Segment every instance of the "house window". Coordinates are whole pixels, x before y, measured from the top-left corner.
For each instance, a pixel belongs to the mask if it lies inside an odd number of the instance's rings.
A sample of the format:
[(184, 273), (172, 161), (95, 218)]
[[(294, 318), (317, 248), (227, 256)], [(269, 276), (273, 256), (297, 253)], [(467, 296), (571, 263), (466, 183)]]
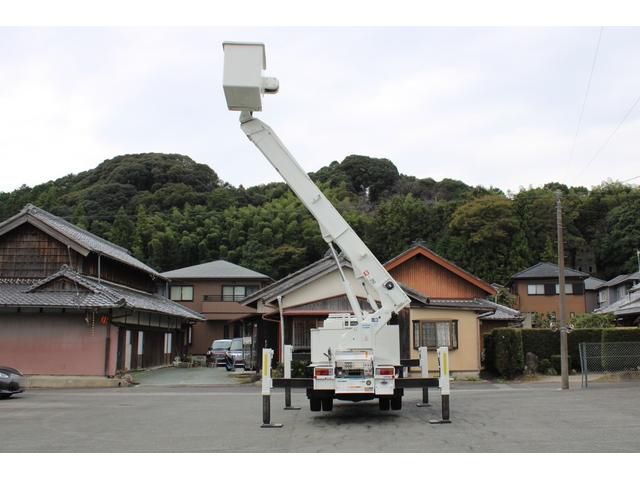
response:
[[(573, 284), (569, 283), (565, 283), (565, 294), (570, 295), (572, 295), (574, 292), (573, 288)], [(555, 292), (558, 296), (559, 294), (559, 284), (556, 284), (555, 287)]]
[(545, 288), (544, 284), (531, 284), (527, 285), (527, 291), (528, 295), (544, 295), (545, 293)]
[(222, 301), (241, 301), (246, 297), (254, 293), (258, 290), (258, 286), (233, 285), (231, 286), (223, 286)]
[(605, 289), (598, 291), (598, 300), (599, 304), (602, 304), (607, 302), (607, 290)]
[(446, 321), (414, 321), (413, 325), (414, 331), (413, 339), (414, 349), (424, 346), (430, 348), (434, 348), (446, 346), (451, 349), (458, 348), (458, 320), (448, 320)]
[(193, 286), (171, 286), (170, 293), (170, 299), (174, 301), (193, 301)]
[(169, 355), (172, 351), (172, 333), (165, 333), (164, 338), (164, 353)]

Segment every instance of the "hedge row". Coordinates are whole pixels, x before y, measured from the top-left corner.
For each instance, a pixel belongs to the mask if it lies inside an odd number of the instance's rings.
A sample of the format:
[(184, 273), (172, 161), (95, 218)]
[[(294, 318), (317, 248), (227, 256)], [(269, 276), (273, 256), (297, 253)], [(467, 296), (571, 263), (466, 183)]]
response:
[(603, 329), (602, 336), (602, 342), (640, 342), (640, 329), (636, 328), (615, 328), (611, 329)]
[(524, 370), (524, 359), (522, 333), (520, 329), (505, 328), (496, 333), (494, 340), (495, 361), (495, 367), (498, 373), (502, 376), (509, 379), (513, 378)]
[[(523, 371), (525, 354), (530, 352), (536, 355), (539, 360), (548, 359), (553, 363), (556, 357), (560, 356), (560, 333), (549, 329), (526, 329), (498, 328), (484, 336), (484, 366), (487, 371), (508, 378), (512, 378)], [(576, 329), (568, 335), (568, 349), (571, 369), (580, 370), (579, 344), (585, 342), (589, 343), (610, 342), (640, 342), (640, 328), (608, 328), (600, 329), (594, 328), (592, 329)]]

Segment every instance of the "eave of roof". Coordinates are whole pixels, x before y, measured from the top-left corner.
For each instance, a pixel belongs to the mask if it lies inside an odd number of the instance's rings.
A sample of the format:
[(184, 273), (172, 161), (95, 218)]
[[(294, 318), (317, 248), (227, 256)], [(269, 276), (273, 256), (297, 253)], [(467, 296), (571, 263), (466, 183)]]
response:
[[(294, 289), (302, 287), (322, 275), (338, 268), (333, 257), (326, 256), (302, 268), (248, 296), (241, 302), (244, 306), (259, 300), (267, 302), (277, 299), (278, 296), (282, 296)], [(340, 253), (339, 258), (341, 262), (341, 266), (351, 268), (351, 264)]]
[(640, 272), (633, 272), (629, 274), (623, 274), (619, 275), (608, 281), (600, 285), (598, 288), (611, 287), (630, 281), (640, 280)]
[[(65, 266), (61, 270), (42, 280), (28, 285), (18, 282), (4, 282), (0, 284), (0, 307), (49, 307), (72, 308), (127, 308), (195, 320), (203, 320), (203, 316), (161, 295), (136, 290), (120, 285), (98, 280), (78, 273)], [(60, 292), (40, 290), (44, 286), (61, 277), (65, 278), (78, 284), (83, 290), (75, 292), (64, 291)]]
[[(549, 278), (558, 278), (558, 266), (549, 262), (539, 262), (539, 263), (517, 273), (510, 278), (509, 283), (517, 279)], [(583, 272), (565, 267), (565, 278), (586, 278), (590, 276)]]
[(605, 281), (592, 276), (589, 276), (589, 277), (585, 279), (585, 290), (596, 290), (603, 286), (606, 282)]
[(100, 255), (105, 256), (142, 271), (152, 276), (167, 280), (161, 274), (131, 255), (128, 250), (107, 240), (78, 227), (63, 219), (33, 205), (27, 204), (19, 213), (0, 223), (0, 236), (25, 223), (29, 223), (77, 251), (83, 256), (87, 256), (90, 251)]
[(162, 275), (170, 279), (244, 279), (267, 280), (271, 279), (266, 275), (224, 260), (215, 260), (170, 271), (163, 272)]
[(482, 314), (478, 318), (485, 320), (501, 320), (510, 321), (508, 320), (521, 321), (523, 318), (521, 312), (515, 309), (490, 301), (491, 300), (482, 299), (482, 302), (494, 308), (494, 311)]
[(491, 312), (495, 309), (485, 303), (484, 303), (482, 299), (430, 299), (429, 304), (422, 306), (417, 306), (417, 308), (427, 309), (432, 308), (454, 309), (459, 310), (469, 310), (479, 312)]
[(496, 295), (496, 290), (488, 283), (450, 261), (445, 259), (434, 252), (421, 243), (416, 243), (400, 254), (385, 263), (384, 267), (389, 271), (404, 263), (419, 254), (424, 256), (444, 268), (455, 274), (484, 291), (488, 294), (492, 295)]

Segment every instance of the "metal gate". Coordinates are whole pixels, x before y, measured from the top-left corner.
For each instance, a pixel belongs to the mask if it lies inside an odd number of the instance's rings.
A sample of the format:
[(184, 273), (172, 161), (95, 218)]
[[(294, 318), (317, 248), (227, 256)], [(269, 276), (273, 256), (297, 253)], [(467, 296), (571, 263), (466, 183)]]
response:
[(579, 349), (582, 378), (582, 387), (587, 389), (589, 381), (589, 374), (616, 374), (623, 378), (633, 378), (640, 379), (640, 342), (603, 342), (599, 343), (579, 343)]

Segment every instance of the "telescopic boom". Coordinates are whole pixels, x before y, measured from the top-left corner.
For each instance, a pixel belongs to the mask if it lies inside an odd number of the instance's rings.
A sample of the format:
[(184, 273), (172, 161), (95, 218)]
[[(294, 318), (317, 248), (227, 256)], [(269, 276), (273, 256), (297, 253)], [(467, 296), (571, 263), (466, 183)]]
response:
[[(266, 67), (264, 45), (259, 43), (247, 43), (225, 42), (223, 46), (225, 56), (223, 85), (229, 110), (242, 112), (240, 116), (241, 128), (279, 173), (296, 195), (318, 222), (323, 238), (329, 245), (338, 264), (346, 294), (358, 323), (354, 328), (356, 334), (352, 338), (352, 347), (370, 347), (377, 331), (389, 321), (391, 316), (409, 305), (411, 301), (365, 244), (306, 173), (269, 126), (253, 116), (253, 112), (262, 110), (262, 96), (266, 93), (276, 93), (278, 89), (278, 80), (262, 77), (262, 72)], [(353, 266), (355, 277), (364, 287), (372, 312), (363, 312), (337, 257), (334, 245), (338, 247)]]

